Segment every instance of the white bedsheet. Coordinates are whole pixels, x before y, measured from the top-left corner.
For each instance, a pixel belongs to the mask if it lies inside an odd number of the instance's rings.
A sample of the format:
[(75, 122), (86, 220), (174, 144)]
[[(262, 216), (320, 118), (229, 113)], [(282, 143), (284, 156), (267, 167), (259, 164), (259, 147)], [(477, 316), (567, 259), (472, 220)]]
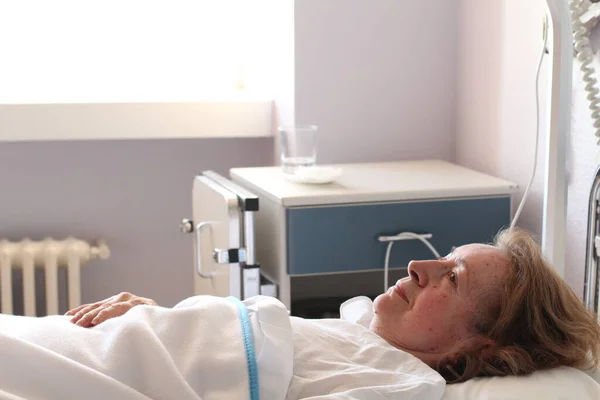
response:
[[(110, 399), (131, 400), (164, 399), (192, 400), (201, 399), (249, 399), (248, 370), (237, 309), (227, 300), (205, 296), (197, 296), (186, 300), (172, 309), (146, 306), (135, 307), (122, 317), (112, 319), (94, 328), (81, 328), (70, 323), (67, 317), (55, 316), (43, 318), (31, 318), (0, 315), (0, 399)], [(247, 301), (253, 330), (259, 367), (260, 399), (284, 399), (292, 372), (292, 348), (288, 312), (276, 299), (261, 297)]]
[(380, 337), (362, 325), (341, 319), (311, 320), (291, 317), (294, 340), (294, 372), (286, 400), (308, 399), (313, 400), (347, 399), (366, 400), (377, 399), (400, 400), (440, 400), (444, 392), (445, 381), (439, 374), (420, 360), (408, 353), (393, 347)]

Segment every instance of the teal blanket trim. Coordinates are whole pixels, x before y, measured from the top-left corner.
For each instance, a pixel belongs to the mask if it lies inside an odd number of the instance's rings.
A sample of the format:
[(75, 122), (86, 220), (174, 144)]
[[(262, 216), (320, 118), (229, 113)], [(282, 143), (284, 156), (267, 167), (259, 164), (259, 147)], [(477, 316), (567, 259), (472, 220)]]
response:
[(259, 400), (259, 391), (258, 370), (255, 350), (253, 338), (253, 333), (248, 312), (244, 304), (239, 299), (232, 297), (226, 298), (235, 305), (237, 309), (239, 318), (241, 325), (246, 357), (249, 380), (250, 400)]

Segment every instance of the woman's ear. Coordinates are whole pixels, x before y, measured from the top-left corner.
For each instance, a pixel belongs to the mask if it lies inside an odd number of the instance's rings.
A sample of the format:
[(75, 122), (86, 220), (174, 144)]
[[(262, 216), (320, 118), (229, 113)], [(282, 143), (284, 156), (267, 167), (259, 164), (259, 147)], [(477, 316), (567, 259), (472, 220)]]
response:
[(460, 344), (460, 347), (444, 356), (440, 362), (440, 365), (450, 367), (460, 364), (462, 359), (466, 356), (472, 356), (484, 359), (490, 357), (494, 352), (497, 346), (496, 342), (493, 339), (478, 335), (470, 338)]
[(487, 358), (491, 356), (494, 352), (497, 346), (497, 344), (493, 339), (481, 336), (476, 339), (476, 345), (474, 346), (477, 352), (480, 352), (483, 356), (483, 358)]
[(459, 344), (460, 348), (455, 351), (449, 353), (441, 359), (436, 370), (449, 382), (459, 382), (463, 381), (465, 376), (469, 376), (473, 370), (477, 370), (484, 360), (492, 356), (497, 347), (496, 342), (491, 339), (481, 336), (475, 336)]

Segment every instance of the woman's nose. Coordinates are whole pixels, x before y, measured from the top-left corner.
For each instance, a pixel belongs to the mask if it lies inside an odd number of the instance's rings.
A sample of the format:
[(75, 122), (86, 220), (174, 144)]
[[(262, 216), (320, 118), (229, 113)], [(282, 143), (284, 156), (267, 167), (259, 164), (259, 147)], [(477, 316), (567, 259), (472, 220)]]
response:
[(423, 265), (427, 262), (421, 261), (416, 261), (414, 260), (409, 262), (408, 267), (408, 273), (410, 277), (418, 286), (423, 287), (427, 286), (428, 280), (428, 276), (425, 265)]
[(410, 278), (416, 282), (420, 287), (424, 287), (432, 281), (437, 280), (438, 276), (440, 277), (445, 274), (445, 270), (444, 265), (440, 262), (436, 260), (432, 260), (416, 261), (414, 260), (409, 263), (408, 267), (408, 271)]

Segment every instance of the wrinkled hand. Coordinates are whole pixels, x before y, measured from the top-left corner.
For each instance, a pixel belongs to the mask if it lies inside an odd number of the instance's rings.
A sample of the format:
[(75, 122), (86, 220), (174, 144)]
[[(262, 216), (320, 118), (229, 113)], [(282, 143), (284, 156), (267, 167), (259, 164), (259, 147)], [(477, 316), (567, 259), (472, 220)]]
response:
[(72, 316), (71, 322), (83, 327), (93, 327), (111, 318), (117, 317), (122, 315), (132, 308), (138, 305), (152, 305), (156, 307), (157, 303), (150, 299), (141, 297), (125, 292), (124, 292), (104, 300), (91, 304), (85, 304), (69, 311), (64, 315)]

